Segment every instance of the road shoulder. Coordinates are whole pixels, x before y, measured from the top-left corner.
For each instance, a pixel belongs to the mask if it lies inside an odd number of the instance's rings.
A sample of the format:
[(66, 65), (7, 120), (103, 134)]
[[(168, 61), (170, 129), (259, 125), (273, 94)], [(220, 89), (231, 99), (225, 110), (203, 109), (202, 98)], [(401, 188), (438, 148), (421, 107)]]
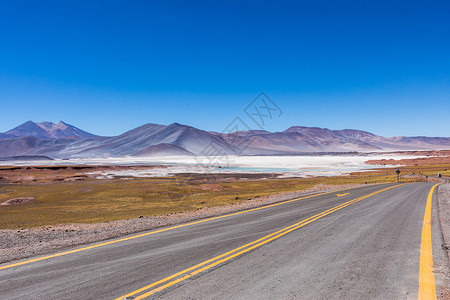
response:
[(438, 186), (437, 196), (433, 206), (432, 215), (432, 229), (433, 249), (434, 271), (436, 283), (436, 292), (439, 299), (450, 299), (450, 250), (449, 252), (450, 244), (450, 184), (442, 184)]

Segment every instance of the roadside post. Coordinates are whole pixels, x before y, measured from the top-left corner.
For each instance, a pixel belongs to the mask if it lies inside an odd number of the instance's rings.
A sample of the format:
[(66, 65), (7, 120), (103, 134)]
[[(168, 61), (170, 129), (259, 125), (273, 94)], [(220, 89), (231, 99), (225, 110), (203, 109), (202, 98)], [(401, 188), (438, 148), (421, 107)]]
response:
[(399, 175), (401, 171), (398, 169), (396, 170), (397, 176), (397, 183), (399, 183)]

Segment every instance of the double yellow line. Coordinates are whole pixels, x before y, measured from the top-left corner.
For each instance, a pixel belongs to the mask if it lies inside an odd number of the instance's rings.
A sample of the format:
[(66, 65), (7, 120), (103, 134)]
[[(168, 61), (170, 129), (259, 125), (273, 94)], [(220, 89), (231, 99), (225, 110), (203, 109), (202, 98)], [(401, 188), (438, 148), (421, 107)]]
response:
[(135, 300), (143, 299), (179, 283), (196, 275), (233, 259), (281, 237), (312, 222), (348, 206), (377, 194), (402, 185), (400, 184), (383, 189), (355, 199), (351, 200), (315, 215), (263, 237), (259, 239), (230, 251), (203, 262), (177, 273), (160, 280), (129, 293), (118, 298), (115, 300), (119, 300), (133, 296)]

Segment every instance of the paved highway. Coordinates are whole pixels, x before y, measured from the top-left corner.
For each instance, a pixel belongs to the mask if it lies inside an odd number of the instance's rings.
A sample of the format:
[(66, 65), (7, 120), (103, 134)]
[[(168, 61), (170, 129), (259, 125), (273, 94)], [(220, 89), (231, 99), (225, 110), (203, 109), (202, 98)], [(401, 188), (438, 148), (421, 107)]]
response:
[(431, 214), (436, 204), (436, 185), (432, 183), (374, 185), (305, 197), (260, 208), (157, 230), (75, 249), (71, 251), (0, 265), (0, 299), (235, 299), (419, 299), (433, 299), (438, 282), (434, 279), (432, 246), (436, 249), (440, 233), (432, 229)]

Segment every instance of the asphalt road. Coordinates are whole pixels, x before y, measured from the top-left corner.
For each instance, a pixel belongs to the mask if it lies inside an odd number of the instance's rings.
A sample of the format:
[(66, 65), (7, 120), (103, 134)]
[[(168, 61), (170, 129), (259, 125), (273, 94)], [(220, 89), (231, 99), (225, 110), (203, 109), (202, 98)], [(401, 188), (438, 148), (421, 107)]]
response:
[[(15, 265), (7, 264), (0, 265), (0, 299), (123, 299), (159, 298), (166, 299), (418, 299), (421, 252), (422, 232), (428, 196), (434, 183), (415, 183), (405, 185), (375, 185), (320, 195), (219, 218), (142, 236), (37, 261), (24, 260)], [(440, 233), (433, 229), (433, 248)], [(433, 197), (433, 209), (437, 200)]]

